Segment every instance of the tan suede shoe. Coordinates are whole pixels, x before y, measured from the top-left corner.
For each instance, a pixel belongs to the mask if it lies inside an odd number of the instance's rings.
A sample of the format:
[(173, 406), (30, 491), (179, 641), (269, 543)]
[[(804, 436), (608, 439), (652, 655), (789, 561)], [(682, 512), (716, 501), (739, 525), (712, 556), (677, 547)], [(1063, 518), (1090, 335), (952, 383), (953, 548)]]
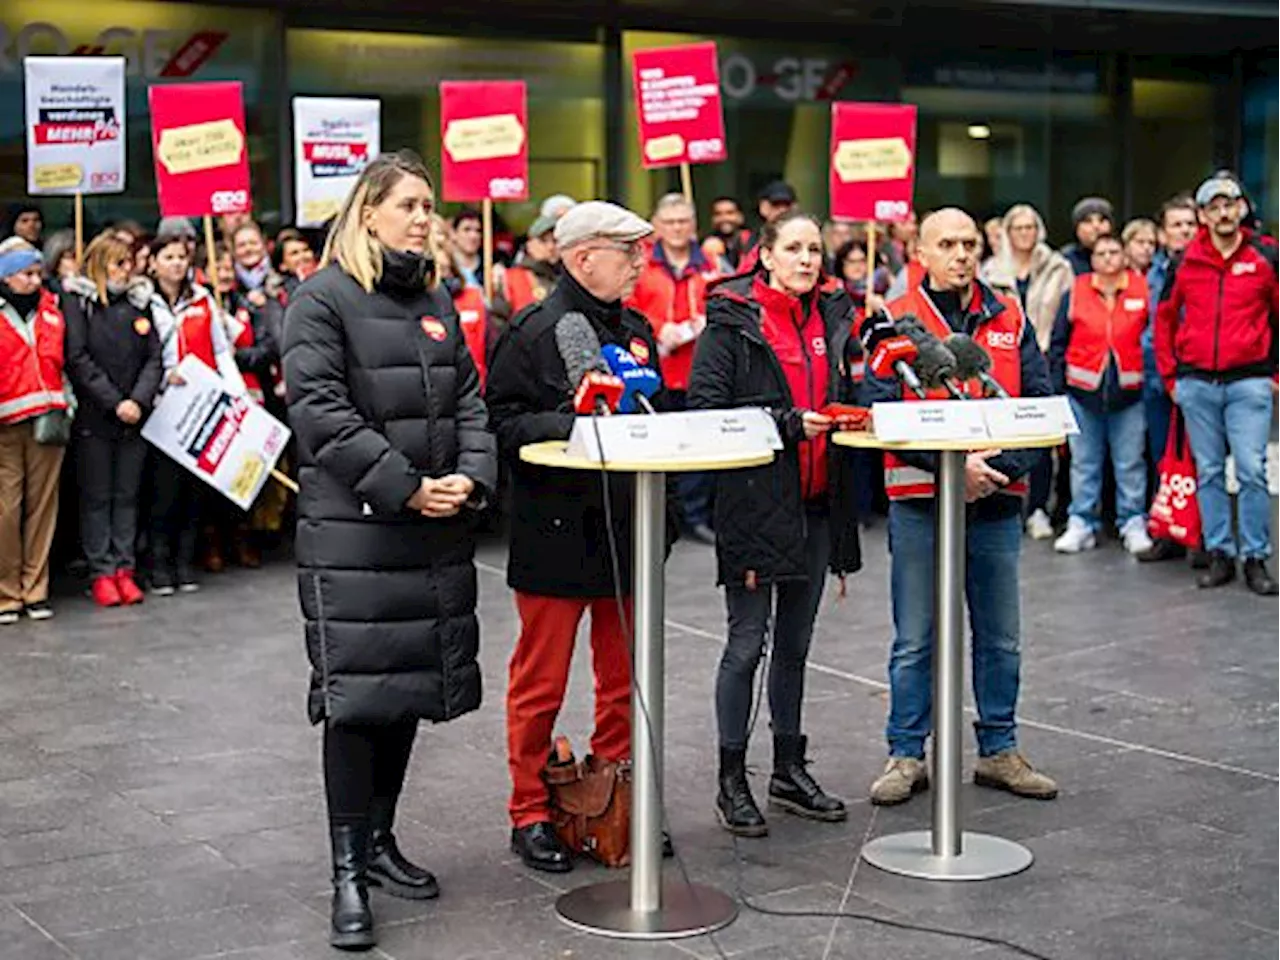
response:
[(978, 785), (1007, 791), (1022, 797), (1046, 800), (1054, 799), (1058, 793), (1057, 783), (1049, 776), (1035, 770), (1029, 762), (1019, 751), (1011, 749), (992, 756), (979, 758), (975, 767), (973, 781)]
[(870, 800), (875, 805), (893, 805), (905, 802), (918, 792), (928, 788), (928, 769), (924, 761), (916, 758), (890, 757), (882, 775), (875, 780), (870, 789)]

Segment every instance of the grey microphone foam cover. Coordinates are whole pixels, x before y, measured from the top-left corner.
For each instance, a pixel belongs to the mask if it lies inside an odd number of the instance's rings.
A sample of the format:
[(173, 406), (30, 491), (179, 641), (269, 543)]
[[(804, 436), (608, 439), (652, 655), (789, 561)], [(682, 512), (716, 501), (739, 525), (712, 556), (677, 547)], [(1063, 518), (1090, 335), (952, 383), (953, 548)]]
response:
[(592, 324), (582, 312), (572, 311), (563, 315), (556, 324), (555, 333), (557, 348), (565, 365), (567, 378), (571, 388), (576, 388), (588, 372), (595, 371), (608, 373), (609, 369), (601, 356), (601, 344)]
[(948, 337), (944, 342), (945, 347), (950, 350), (955, 357), (957, 366), (957, 375), (962, 379), (968, 380), (990, 371), (991, 359), (983, 348), (967, 334), (957, 333)]

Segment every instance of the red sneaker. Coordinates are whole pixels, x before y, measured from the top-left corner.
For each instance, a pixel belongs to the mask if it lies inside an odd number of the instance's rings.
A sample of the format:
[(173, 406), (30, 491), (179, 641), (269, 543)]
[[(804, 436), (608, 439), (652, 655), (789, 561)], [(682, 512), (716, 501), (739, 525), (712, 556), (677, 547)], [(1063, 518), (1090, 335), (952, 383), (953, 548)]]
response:
[(115, 584), (117, 588), (120, 602), (125, 605), (132, 605), (144, 602), (145, 595), (135, 582), (132, 570), (125, 568), (117, 571), (115, 578)]
[(120, 605), (122, 600), (115, 578), (106, 575), (102, 575), (95, 578), (92, 584), (91, 592), (94, 600), (100, 607), (112, 607)]

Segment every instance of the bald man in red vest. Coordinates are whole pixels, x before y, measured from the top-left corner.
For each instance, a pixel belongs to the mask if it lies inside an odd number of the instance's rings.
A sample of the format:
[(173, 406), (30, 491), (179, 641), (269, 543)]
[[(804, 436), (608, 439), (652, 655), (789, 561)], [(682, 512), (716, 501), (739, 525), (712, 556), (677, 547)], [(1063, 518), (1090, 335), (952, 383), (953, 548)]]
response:
[[(967, 508), (965, 589), (970, 614), (978, 758), (974, 782), (1039, 800), (1056, 797), (1057, 783), (1033, 768), (1018, 749), (1015, 716), (1020, 673), (1019, 572), (1023, 499), (1036, 451), (977, 450), (967, 456), (965, 475)], [(932, 730), (932, 664), (935, 636), (935, 453), (885, 453), (886, 490), (890, 498), (889, 539), (892, 558), (891, 588), (895, 635), (890, 661), (891, 702), (887, 728), (889, 759), (884, 773), (871, 786), (871, 802), (884, 805), (904, 802), (928, 784), (924, 745)], [(922, 221), (917, 255), (926, 271), (920, 284), (886, 306), (895, 320), (912, 313), (940, 340), (955, 332), (968, 334), (991, 356), (991, 374), (1011, 396), (1043, 396), (1053, 393), (1046, 363), (1018, 300), (999, 294), (975, 278), (981, 239), (975, 221), (962, 210), (946, 207)], [(899, 381), (868, 377), (866, 382), (876, 400), (909, 400)], [(975, 380), (961, 385), (969, 396), (982, 397), (984, 388)], [(947, 399), (946, 392), (938, 390), (935, 399)]]

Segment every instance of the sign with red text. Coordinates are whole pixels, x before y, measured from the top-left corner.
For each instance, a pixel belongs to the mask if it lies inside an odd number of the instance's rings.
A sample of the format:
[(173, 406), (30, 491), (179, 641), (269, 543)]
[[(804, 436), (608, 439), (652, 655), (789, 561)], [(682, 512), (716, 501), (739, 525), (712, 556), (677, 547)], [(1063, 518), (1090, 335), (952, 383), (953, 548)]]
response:
[(242, 90), (239, 81), (151, 86), (148, 91), (157, 192), (162, 216), (198, 216), (249, 212), (252, 205)]
[(378, 156), (380, 148), (380, 101), (367, 99), (293, 97), (295, 177), (295, 194), (298, 213), (298, 227), (319, 227), (334, 217), (368, 163)]
[(31, 195), (120, 193), (125, 189), (125, 60), (121, 57), (27, 57), (24, 62), (27, 141), (27, 171), (28, 191)]
[(636, 51), (633, 56), (633, 77), (642, 158), (645, 169), (685, 164), (721, 162), (727, 159), (727, 154), (716, 47), (713, 42)]
[(830, 217), (888, 222), (906, 220), (912, 209), (916, 143), (916, 107), (912, 105), (833, 102), (830, 169)]
[(528, 140), (526, 84), (522, 81), (446, 81), (440, 83), (443, 199), (450, 202), (474, 202), (486, 199), (497, 201), (520, 201), (528, 199)]
[(188, 354), (176, 368), (183, 382), (169, 385), (160, 394), (141, 434), (153, 446), (244, 510), (249, 511), (291, 437), (290, 430), (247, 395), (230, 392), (226, 381), (197, 357)]

